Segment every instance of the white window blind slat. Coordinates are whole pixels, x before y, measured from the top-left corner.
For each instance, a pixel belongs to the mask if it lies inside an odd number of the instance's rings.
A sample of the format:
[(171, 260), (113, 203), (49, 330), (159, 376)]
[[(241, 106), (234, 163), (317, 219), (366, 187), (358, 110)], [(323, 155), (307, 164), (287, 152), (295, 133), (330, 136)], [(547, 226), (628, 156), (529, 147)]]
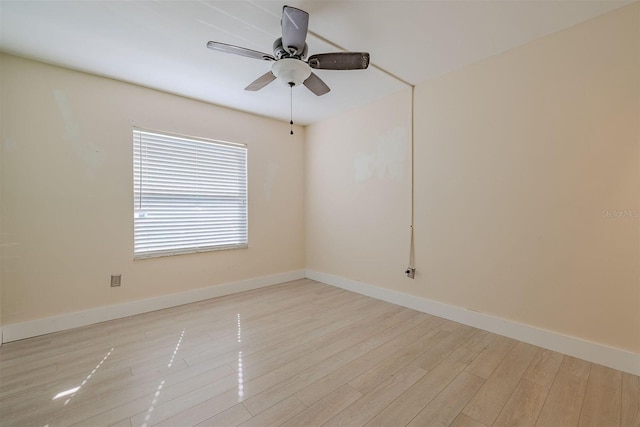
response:
[(135, 129), (133, 133), (134, 161), (134, 259), (196, 252), (247, 247), (248, 242), (247, 185), (247, 149), (244, 145), (220, 143)]

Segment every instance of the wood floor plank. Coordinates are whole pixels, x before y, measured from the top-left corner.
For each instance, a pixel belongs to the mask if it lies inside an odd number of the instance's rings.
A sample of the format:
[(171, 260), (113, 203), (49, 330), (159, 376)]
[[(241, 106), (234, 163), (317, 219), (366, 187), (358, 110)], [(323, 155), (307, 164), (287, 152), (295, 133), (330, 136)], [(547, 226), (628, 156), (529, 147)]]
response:
[(490, 343), (494, 341), (497, 336), (494, 334), (489, 332), (474, 328), (475, 331), (472, 335), (469, 340), (465, 341), (463, 345), (469, 347), (477, 348), (479, 352), (483, 351), (488, 347)]
[(444, 339), (425, 352), (412, 362), (411, 365), (419, 367), (428, 371), (432, 369), (445, 359), (457, 349), (479, 332), (477, 329), (464, 325), (459, 325), (461, 326)]
[(368, 393), (340, 412), (324, 424), (325, 427), (351, 425), (357, 425), (361, 426), (365, 424), (376, 415), (379, 411), (406, 391), (426, 374), (426, 370), (408, 365), (395, 375), (389, 377)]
[(371, 426), (407, 425), (419, 413), (442, 391), (448, 386), (477, 355), (481, 348), (466, 347), (461, 345), (449, 356), (420, 379), (405, 393), (400, 396), (376, 415), (367, 425)]
[(542, 386), (548, 390), (551, 386), (561, 365), (563, 358), (562, 354), (549, 350), (540, 348), (529, 366), (523, 376), (524, 379), (531, 381)]
[(413, 427), (431, 426), (434, 427), (445, 427), (450, 425), (469, 401), (475, 394), (484, 382), (484, 379), (462, 370), (458, 375), (444, 390), (410, 421), (408, 426)]
[(132, 427), (132, 425), (130, 419), (126, 418), (128, 419), (126, 419), (114, 424), (112, 424), (108, 427)]
[(560, 426), (573, 427), (578, 425), (578, 423), (586, 389), (587, 378), (572, 374), (572, 369), (564, 369), (562, 365), (549, 392), (538, 419), (536, 423), (536, 427), (545, 427)]
[(523, 427), (534, 426), (541, 410), (548, 392), (548, 388), (535, 382), (523, 378), (519, 383), (496, 420), (492, 427), (502, 427), (519, 426)]
[(456, 418), (450, 425), (450, 427), (488, 427), (480, 422), (462, 413), (460, 413)]
[(305, 279), (10, 343), (0, 346), (0, 426), (88, 426), (149, 427), (153, 425), (184, 426), (284, 425), (288, 426), (350, 425), (487, 427), (505, 425), (531, 425), (538, 414), (536, 426), (640, 426), (640, 378), (436, 317)]
[(205, 386), (216, 387), (221, 390), (225, 390), (236, 385), (237, 381), (234, 370), (224, 366), (208, 370), (180, 370), (165, 376), (159, 375), (139, 384), (123, 383), (119, 389), (116, 383), (108, 390), (104, 391), (99, 388), (87, 396), (82, 396), (65, 410), (60, 411), (52, 417), (52, 421), (63, 422), (68, 425), (76, 423), (81, 424), (104, 422), (104, 423), (115, 422), (125, 417), (131, 417), (148, 409), (160, 384), (164, 381), (163, 387), (158, 402), (177, 397), (192, 390), (197, 390)]
[(169, 401), (157, 406), (151, 405), (148, 410), (131, 418), (132, 425), (152, 425), (160, 427), (173, 427), (179, 425), (183, 425), (190, 426), (199, 424), (235, 406), (239, 401), (237, 393), (234, 389), (203, 401), (201, 394), (191, 393)]
[(571, 356), (565, 355), (562, 360), (560, 370), (586, 380), (588, 379), (591, 371), (592, 364), (588, 362)]
[(376, 325), (372, 325), (373, 329), (357, 339), (366, 338), (338, 352), (331, 354), (324, 354), (320, 351), (316, 352), (310, 360), (318, 360), (318, 364), (310, 362), (307, 370), (291, 376), (285, 380), (244, 401), (245, 407), (253, 414), (259, 413), (290, 394), (298, 391), (328, 374), (335, 369), (344, 365), (381, 345), (402, 332), (406, 326), (411, 326), (425, 318), (421, 316), (405, 318), (398, 316), (393, 316)]
[[(121, 400), (125, 402), (106, 410), (90, 417), (91, 406), (87, 407), (87, 412), (81, 411), (64, 414), (61, 419), (67, 420), (72, 416), (77, 420), (77, 425), (103, 425), (119, 421), (124, 417), (130, 417), (133, 423), (139, 425), (145, 423), (144, 419), (151, 411), (155, 421), (162, 420), (219, 395), (237, 386), (237, 377), (232, 374), (197, 389), (189, 380), (172, 386), (162, 387), (164, 380), (159, 381), (154, 388), (147, 388), (150, 394), (131, 400), (125, 397)], [(161, 391), (158, 395), (159, 399), (155, 400), (157, 391)]]
[(516, 343), (516, 341), (506, 337), (497, 336), (490, 347), (488, 347), (472, 362), (464, 369), (468, 372), (486, 379), (488, 378), (502, 361), (506, 355), (513, 347)]
[(307, 315), (314, 316), (312, 322), (307, 326), (302, 327), (298, 325), (292, 329), (291, 325), (287, 325), (276, 331), (272, 330), (269, 334), (265, 333), (260, 337), (251, 341), (243, 340), (242, 345), (234, 345), (200, 352), (185, 356), (185, 362), (190, 366), (200, 363), (208, 363), (212, 360), (218, 359), (224, 355), (229, 355), (233, 358), (239, 349), (247, 354), (247, 363), (251, 365), (251, 355), (261, 362), (270, 357), (275, 357), (284, 352), (289, 351), (302, 345), (322, 345), (318, 340), (329, 340), (344, 333), (341, 328), (353, 327), (357, 322), (364, 321), (372, 316), (372, 312), (375, 314), (377, 305), (368, 300), (360, 300), (353, 303), (352, 310), (346, 310), (340, 306), (326, 308), (326, 318), (319, 318), (314, 315), (314, 309), (310, 309)]
[(621, 427), (640, 427), (640, 377), (626, 373), (623, 373), (622, 380), (622, 396), (621, 419)]
[(252, 418), (246, 409), (240, 402), (230, 408), (196, 425), (198, 427), (234, 426), (238, 425)]
[(344, 385), (349, 381), (391, 357), (401, 349), (405, 348), (426, 335), (432, 335), (438, 324), (437, 318), (429, 316), (426, 320), (414, 327), (361, 356), (349, 363), (333, 371), (324, 377), (308, 386), (296, 393), (296, 396), (307, 405), (311, 405), (328, 394)]
[(347, 384), (345, 384), (312, 405), (284, 424), (283, 427), (295, 427), (304, 426), (309, 427), (322, 425), (337, 414), (362, 397), (362, 394)]
[[(83, 357), (86, 353), (86, 349), (96, 342), (115, 339), (116, 344), (127, 344), (131, 349), (131, 343), (139, 343), (149, 349), (149, 345), (145, 339), (141, 340), (140, 336), (144, 337), (150, 335), (149, 331), (157, 330), (164, 335), (170, 327), (175, 327), (181, 317), (189, 319), (194, 316), (193, 312), (184, 308), (186, 306), (180, 306), (127, 318), (127, 327), (119, 327), (123, 330), (117, 334), (105, 333), (104, 329), (111, 331), (118, 329), (118, 325), (124, 323), (119, 320), (112, 321), (77, 329), (71, 334), (67, 332), (61, 332), (48, 335), (52, 337), (50, 347), (46, 352), (47, 356), (46, 361), (55, 361), (60, 362), (69, 361), (74, 364), (74, 351), (79, 351)], [(29, 356), (7, 361), (23, 365), (29, 360)], [(142, 332), (135, 327), (151, 325), (151, 327)], [(63, 338), (69, 335), (74, 338), (68, 339)], [(258, 312), (263, 307), (257, 307)], [(212, 325), (211, 320), (206, 325)], [(32, 339), (37, 341), (40, 337)], [(6, 366), (6, 361), (1, 363)], [(219, 300), (225, 300), (225, 296)], [(41, 357), (39, 354), (33, 357)], [(275, 288), (274, 293), (279, 291)]]
[[(330, 351), (330, 348), (341, 349), (353, 344), (353, 338), (349, 339), (351, 335), (359, 336), (372, 330), (372, 325), (394, 316), (406, 317), (408, 313), (402, 313), (390, 306), (386, 306), (378, 308), (369, 307), (367, 316), (355, 315), (341, 322), (333, 322), (325, 329), (321, 329), (320, 334), (312, 333), (308, 334), (310, 339), (306, 339), (302, 341), (295, 341), (295, 345), (291, 346), (281, 345), (276, 348), (270, 346), (267, 350), (245, 355), (245, 365), (249, 367), (260, 365), (263, 369), (271, 371), (289, 362), (319, 351), (325, 352)], [(244, 346), (240, 349), (244, 350)]]
[(400, 370), (419, 356), (448, 336), (450, 332), (441, 330), (438, 328), (431, 333), (426, 334), (414, 343), (396, 352), (393, 356), (386, 359), (382, 362), (359, 375), (354, 379), (349, 381), (349, 384), (361, 393), (365, 394), (372, 390), (382, 381)]
[(622, 373), (618, 371), (593, 363), (587, 384), (583, 406), (578, 425), (580, 427), (588, 427), (619, 426), (621, 422), (620, 413), (621, 409), (622, 379)]
[[(224, 353), (234, 353), (242, 349), (247, 355), (261, 351), (273, 351), (281, 348), (285, 350), (302, 343), (310, 341), (324, 335), (329, 331), (335, 331), (337, 326), (341, 327), (358, 320), (371, 316), (372, 308), (376, 306), (370, 299), (354, 300), (349, 306), (351, 310), (345, 310), (341, 303), (332, 302), (329, 307), (325, 307), (324, 312), (320, 314), (323, 303), (315, 301), (313, 306), (309, 307), (302, 318), (304, 323), (294, 320), (287, 324), (280, 325), (276, 328), (270, 326), (268, 331), (260, 329), (251, 338), (245, 335), (241, 346), (237, 344), (237, 340), (231, 339), (230, 345), (195, 352), (191, 355), (185, 355), (184, 359), (189, 366), (199, 363), (207, 363), (211, 360), (219, 358)], [(274, 320), (275, 316), (263, 320), (266, 327)], [(222, 343), (228, 342), (223, 338), (216, 338), (215, 342)], [(231, 336), (235, 338), (237, 334), (237, 329), (231, 331)], [(256, 356), (262, 359), (262, 354)], [(289, 347), (283, 348), (284, 343)]]
[(253, 427), (280, 426), (296, 415), (306, 409), (306, 405), (301, 402), (296, 396), (291, 396), (272, 406), (263, 412), (253, 417), (240, 425), (242, 427)]
[(486, 425), (492, 425), (505, 404), (512, 394), (528, 366), (538, 350), (537, 347), (525, 343), (519, 342), (511, 350), (474, 397), (464, 409), (463, 413), (476, 420)]

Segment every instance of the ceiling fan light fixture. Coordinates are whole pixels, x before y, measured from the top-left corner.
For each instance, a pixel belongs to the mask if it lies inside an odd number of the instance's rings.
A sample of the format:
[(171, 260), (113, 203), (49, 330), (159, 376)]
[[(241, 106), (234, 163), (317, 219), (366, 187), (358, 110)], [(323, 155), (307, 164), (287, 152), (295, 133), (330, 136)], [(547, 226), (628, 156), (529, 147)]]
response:
[(301, 60), (293, 58), (283, 58), (273, 63), (272, 68), (272, 73), (281, 81), (285, 84), (291, 86), (297, 86), (303, 83), (311, 74), (311, 69), (307, 63)]

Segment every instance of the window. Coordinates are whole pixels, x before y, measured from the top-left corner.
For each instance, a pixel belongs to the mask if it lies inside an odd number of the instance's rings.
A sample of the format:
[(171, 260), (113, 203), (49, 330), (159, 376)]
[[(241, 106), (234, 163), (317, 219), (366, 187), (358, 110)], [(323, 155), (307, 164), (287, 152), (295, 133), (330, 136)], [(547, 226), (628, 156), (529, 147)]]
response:
[(134, 259), (216, 250), (247, 247), (247, 149), (244, 145), (219, 142), (147, 131), (134, 128), (133, 133), (134, 159)]

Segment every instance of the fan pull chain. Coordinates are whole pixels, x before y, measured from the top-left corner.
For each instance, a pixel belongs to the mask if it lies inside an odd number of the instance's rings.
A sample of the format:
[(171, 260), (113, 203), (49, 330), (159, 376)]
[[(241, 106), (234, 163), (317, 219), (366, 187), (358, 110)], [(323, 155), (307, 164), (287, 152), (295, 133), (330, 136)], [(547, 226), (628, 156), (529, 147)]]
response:
[(293, 112), (292, 91), (294, 85), (293, 81), (289, 83), (290, 89), (290, 135), (292, 135), (294, 134), (293, 129), (293, 122), (292, 118)]

